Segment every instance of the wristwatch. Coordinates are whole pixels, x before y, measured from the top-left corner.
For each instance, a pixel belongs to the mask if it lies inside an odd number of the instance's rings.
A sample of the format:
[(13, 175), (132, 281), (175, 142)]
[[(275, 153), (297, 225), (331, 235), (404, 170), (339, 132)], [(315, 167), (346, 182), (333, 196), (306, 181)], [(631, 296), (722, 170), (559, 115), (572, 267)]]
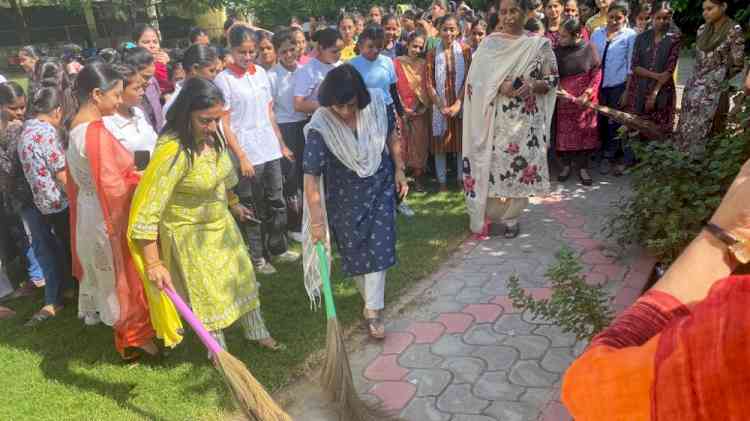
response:
[(748, 250), (748, 241), (743, 239), (739, 239), (730, 233), (713, 223), (709, 222), (706, 226), (705, 229), (716, 238), (726, 244), (730, 252), (740, 264), (747, 264), (750, 260), (750, 250)]

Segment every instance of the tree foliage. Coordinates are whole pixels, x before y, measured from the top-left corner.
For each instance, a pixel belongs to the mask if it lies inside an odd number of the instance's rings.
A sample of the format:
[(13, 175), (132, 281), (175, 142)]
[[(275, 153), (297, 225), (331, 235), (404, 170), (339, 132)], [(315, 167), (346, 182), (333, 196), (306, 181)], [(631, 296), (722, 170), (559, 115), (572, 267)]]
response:
[(633, 195), (621, 199), (616, 205), (618, 211), (612, 217), (607, 227), (607, 233), (621, 244), (638, 243), (648, 248), (652, 254), (666, 264), (671, 263), (704, 226), (713, 213), (744, 162), (750, 157), (750, 133), (746, 126), (750, 118), (750, 98), (730, 122), (728, 129), (708, 142), (704, 154), (699, 157), (692, 157), (676, 149), (671, 141), (632, 144), (640, 162), (629, 171), (632, 176)]

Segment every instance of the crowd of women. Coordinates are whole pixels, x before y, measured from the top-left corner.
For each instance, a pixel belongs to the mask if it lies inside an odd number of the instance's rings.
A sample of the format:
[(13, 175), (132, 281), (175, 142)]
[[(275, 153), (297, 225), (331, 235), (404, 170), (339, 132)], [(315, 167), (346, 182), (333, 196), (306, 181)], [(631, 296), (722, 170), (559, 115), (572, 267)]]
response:
[[(0, 84), (1, 125), (0, 160), (3, 220), (18, 221), (3, 226), (17, 241), (30, 280), (12, 294), (16, 298), (44, 288), (44, 306), (26, 323), (31, 326), (54, 318), (68, 301), (77, 297), (79, 317), (88, 325), (103, 323), (113, 327), (116, 349), (127, 359), (157, 354), (156, 336), (172, 347), (182, 339), (181, 322), (161, 290), (172, 288), (187, 300), (199, 318), (223, 345), (223, 329), (240, 320), (246, 338), (275, 351), (284, 348), (271, 337), (262, 317), (255, 274), (274, 274), (274, 263), (299, 261), (300, 255), (288, 249), (291, 240), (302, 243), (305, 286), (312, 301), (319, 300), (320, 275), (313, 245), (337, 246), (344, 272), (355, 280), (364, 300), (363, 317), (372, 338), (385, 337), (382, 315), (386, 270), (396, 263), (395, 214), (414, 215), (405, 200), (410, 187), (422, 191), (429, 172), (436, 178), (439, 192), (447, 190), (451, 171), (464, 193), (473, 231), (480, 238), (495, 234), (514, 239), (520, 232), (518, 219), (531, 197), (550, 192), (550, 162), (559, 164), (558, 181), (565, 182), (575, 170), (583, 186), (593, 184), (589, 163), (598, 160), (599, 173), (619, 175), (636, 160), (617, 122), (593, 111), (592, 103), (624, 110), (655, 124), (685, 150), (695, 154), (720, 124), (727, 105), (725, 82), (743, 69), (744, 49), (742, 30), (727, 15), (727, 4), (721, 0), (703, 2), (705, 24), (698, 30), (695, 73), (686, 86), (679, 123), (675, 126), (676, 93), (674, 76), (682, 43), (669, 2), (643, 0), (634, 10), (624, 2), (571, 0), (499, 0), (485, 13), (474, 12), (467, 4), (449, 6), (438, 0), (426, 12), (411, 10), (392, 16), (376, 5), (367, 15), (343, 14), (334, 27), (315, 20), (269, 31), (230, 19), (221, 46), (212, 46), (206, 31), (196, 27), (189, 32), (190, 47), (165, 53), (157, 30), (145, 24), (137, 27), (130, 42), (83, 59), (75, 51), (51, 58), (32, 45), (19, 50), (19, 62), (29, 76), (28, 93), (13, 81)], [(3, 250), (4, 263), (12, 252)]]

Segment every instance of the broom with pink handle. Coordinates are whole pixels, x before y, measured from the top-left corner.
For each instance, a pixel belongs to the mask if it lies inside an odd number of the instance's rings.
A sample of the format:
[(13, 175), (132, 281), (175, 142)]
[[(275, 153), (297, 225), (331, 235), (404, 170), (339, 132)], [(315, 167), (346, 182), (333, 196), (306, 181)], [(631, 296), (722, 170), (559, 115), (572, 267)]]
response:
[(259, 421), (291, 421), (291, 417), (281, 409), (258, 381), (254, 377), (243, 363), (234, 357), (221, 347), (178, 294), (169, 288), (165, 288), (164, 291), (172, 301), (178, 311), (193, 329), (201, 341), (214, 357), (215, 362), (241, 410), (250, 420)]

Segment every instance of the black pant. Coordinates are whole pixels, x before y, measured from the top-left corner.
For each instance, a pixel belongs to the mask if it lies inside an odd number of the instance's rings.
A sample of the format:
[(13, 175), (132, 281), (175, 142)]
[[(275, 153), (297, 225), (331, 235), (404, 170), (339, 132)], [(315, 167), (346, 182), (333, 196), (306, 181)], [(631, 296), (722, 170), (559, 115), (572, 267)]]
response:
[(301, 232), (302, 218), (303, 171), (302, 165), (303, 161), (305, 140), (303, 128), (308, 121), (302, 121), (291, 123), (280, 123), (279, 126), (283, 139), (285, 143), (295, 156), (295, 161), (282, 160), (282, 167), (284, 178), (283, 186), (284, 190), (284, 196), (287, 202), (287, 223), (289, 231)]
[[(623, 163), (627, 165), (634, 163), (635, 159), (632, 150), (627, 143), (623, 141), (618, 132), (621, 126), (618, 122), (599, 113), (598, 122), (600, 136), (602, 143), (603, 158), (612, 160), (616, 158), (619, 153), (623, 153)], [(626, 85), (622, 84), (613, 87), (601, 88), (600, 95), (600, 104), (616, 109), (620, 109), (619, 103), (621, 98), (625, 91)]]
[(241, 224), (242, 229), (249, 247), (254, 263), (258, 263), (263, 259), (267, 259), (274, 255), (278, 255), (287, 251), (286, 228), (287, 220), (286, 203), (284, 199), (282, 183), (281, 158), (254, 166), (255, 174), (252, 178), (242, 177), (235, 191), (242, 204), (253, 210), (260, 223), (249, 221)]

